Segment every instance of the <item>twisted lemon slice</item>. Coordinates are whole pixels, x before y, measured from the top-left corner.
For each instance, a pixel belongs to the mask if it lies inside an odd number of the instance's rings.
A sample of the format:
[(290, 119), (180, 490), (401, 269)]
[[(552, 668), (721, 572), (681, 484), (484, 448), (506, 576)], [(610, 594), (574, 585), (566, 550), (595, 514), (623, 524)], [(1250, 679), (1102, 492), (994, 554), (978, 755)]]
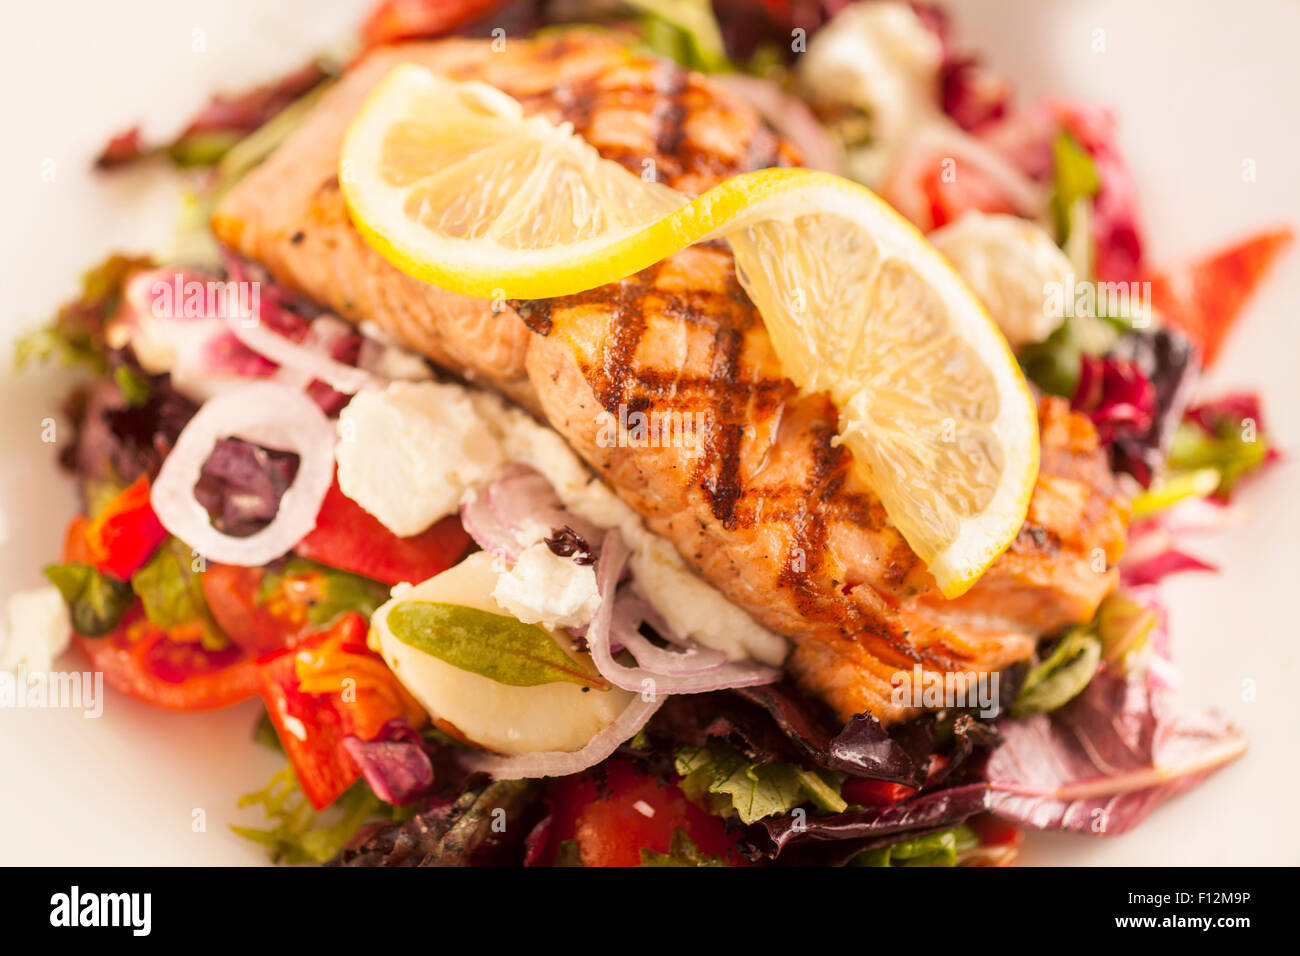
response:
[(732, 247), (740, 279), (762, 315), (788, 378), (805, 391), (828, 391), (840, 411), (841, 434), (863, 476), (948, 598), (963, 593), (1016, 535), (1024, 520), (1039, 465), (1036, 409), (1018, 365), (992, 320), (942, 256), (894, 210), (861, 185), (824, 173), (794, 169), (766, 170), (734, 177), (693, 200), (604, 159), (568, 126), (525, 115), (519, 102), (480, 82), (456, 83), (409, 64), (395, 69), (371, 95), (346, 132), (339, 176), (352, 217), (368, 241), (399, 269), (444, 289), (482, 298), (543, 298), (580, 292), (633, 274), (701, 239), (724, 237)]

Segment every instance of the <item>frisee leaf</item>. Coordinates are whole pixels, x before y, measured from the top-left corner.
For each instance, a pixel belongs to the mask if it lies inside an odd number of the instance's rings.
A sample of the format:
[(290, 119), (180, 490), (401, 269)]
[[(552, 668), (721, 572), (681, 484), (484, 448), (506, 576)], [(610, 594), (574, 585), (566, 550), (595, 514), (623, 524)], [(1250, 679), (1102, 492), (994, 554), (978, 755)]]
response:
[(691, 800), (720, 815), (735, 814), (747, 825), (767, 817), (786, 813), (805, 803), (811, 803), (821, 809), (836, 813), (845, 811), (847, 804), (839, 794), (839, 780), (829, 775), (781, 762), (761, 763), (751, 762), (740, 752), (721, 742), (711, 741), (704, 746), (679, 749), (675, 758), (675, 768), (683, 778), (678, 785)]
[(523, 623), (512, 617), (465, 606), (438, 602), (408, 601), (394, 606), (387, 615), (387, 624), (393, 635), (404, 643), (454, 666), (511, 686), (534, 686), (562, 681), (604, 689), (610, 687), (592, 665), (567, 654), (547, 631), (536, 625)]
[(73, 629), (83, 637), (100, 637), (112, 631), (132, 604), (134, 596), (128, 585), (85, 564), (67, 563), (44, 567), (44, 574), (54, 584), (67, 604)]
[(273, 862), (292, 864), (323, 863), (336, 855), (360, 827), (372, 819), (392, 820), (405, 815), (403, 811), (385, 804), (376, 797), (364, 780), (359, 780), (324, 811), (316, 812), (301, 791), (291, 764), (273, 776), (266, 788), (241, 796), (238, 807), (261, 806), (272, 826), (266, 829), (230, 826), (236, 834), (260, 844), (267, 849)]

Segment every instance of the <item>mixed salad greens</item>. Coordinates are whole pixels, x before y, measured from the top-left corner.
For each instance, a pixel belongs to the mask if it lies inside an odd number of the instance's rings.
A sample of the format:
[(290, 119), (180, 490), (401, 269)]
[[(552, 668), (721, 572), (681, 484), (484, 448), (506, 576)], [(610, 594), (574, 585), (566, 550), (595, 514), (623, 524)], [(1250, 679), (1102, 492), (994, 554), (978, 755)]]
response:
[[(47, 360), (83, 366), (92, 376), (66, 403), (78, 435), (62, 462), (78, 479), (84, 510), (68, 525), (61, 561), (45, 569), (67, 606), (76, 646), (115, 688), (158, 707), (200, 711), (260, 696), (267, 708), (255, 738), (285, 754), (286, 768), (240, 805), (261, 807), (268, 824), (235, 827), (281, 862), (350, 864), (991, 866), (1014, 859), (1021, 826), (1115, 835), (1243, 750), (1241, 734), (1216, 716), (1190, 717), (1173, 707), (1159, 581), (1170, 573), (1211, 568), (1181, 547), (1183, 533), (1220, 522), (1242, 485), (1276, 458), (1256, 397), (1242, 394), (1193, 403), (1197, 380), (1290, 232), (1270, 232), (1173, 270), (1153, 271), (1144, 258), (1133, 184), (1115, 147), (1110, 113), (1063, 100), (1017, 106), (1009, 83), (955, 45), (944, 12), (927, 4), (706, 0), (502, 4), (499, 0), (384, 0), (364, 24), (359, 49), (412, 38), (554, 29), (571, 22), (594, 23), (732, 86), (813, 162), (864, 180), (926, 231), (955, 227), (968, 216), (1012, 216), (1037, 223), (1078, 284), (1149, 282), (1150, 302), (1112, 315), (1096, 306), (1066, 309), (1056, 325), (1029, 331), (1016, 353), (1031, 382), (1088, 416), (1133, 493), (1134, 525), (1121, 583), (1089, 625), (1045, 637), (1033, 662), (1005, 671), (995, 716), (948, 709), (888, 729), (867, 713), (840, 727), (823, 706), (759, 669), (700, 693), (673, 694), (591, 768), (546, 779), (490, 779), (454, 728), (430, 719), (367, 634), (394, 584), (427, 581), (475, 550), (514, 546), (483, 514), (450, 517), (413, 536), (398, 536), (330, 482), (317, 515), (290, 554), (259, 567), (224, 561), (166, 531), (150, 492), (199, 409), (193, 382), (277, 375), (280, 363), (218, 321), (175, 319), (187, 351), (170, 371), (159, 371), (131, 329), (132, 283), (181, 270), (233, 278), (257, 267), (215, 249), (204, 212), (295, 127), (343, 65), (318, 61), (248, 93), (214, 98), (171, 143), (146, 144), (134, 128), (112, 139), (96, 162), (101, 170), (160, 160), (198, 171), (178, 261), (115, 254), (85, 275), (80, 295), (16, 345), (19, 367)], [(499, 629), (467, 608), (432, 601), (401, 604), (384, 623), (405, 642), (457, 667), (510, 685), (567, 681), (587, 689), (631, 668), (613, 661), (608, 635), (586, 634), (601, 669), (588, 674), (530, 623)], [(268, 526), (307, 460), (295, 453), (222, 437), (203, 461), (194, 494), (220, 533), (245, 538)], [(260, 275), (263, 321), (325, 361), (305, 393), (332, 420), (350, 399), (329, 376), (374, 368), (380, 344)], [(552, 553), (612, 561), (618, 544), (569, 519), (545, 544)], [(621, 641), (645, 668), (664, 654), (652, 613), (635, 611)], [(943, 174), (947, 156), (969, 160), (959, 180)], [(846, 43), (862, 83), (842, 82)]]

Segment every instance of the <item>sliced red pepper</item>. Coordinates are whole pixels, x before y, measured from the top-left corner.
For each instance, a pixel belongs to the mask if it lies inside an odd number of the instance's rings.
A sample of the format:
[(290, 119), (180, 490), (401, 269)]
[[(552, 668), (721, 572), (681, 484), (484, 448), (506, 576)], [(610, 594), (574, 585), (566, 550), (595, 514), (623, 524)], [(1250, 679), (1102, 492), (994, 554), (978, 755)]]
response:
[(916, 794), (917, 790), (901, 784), (884, 781), (849, 777), (842, 784), (841, 794), (848, 803), (866, 807), (875, 807), (890, 806), (908, 799)]
[(341, 616), (328, 632), (306, 639), (291, 650), (266, 658), (261, 663), (261, 692), (271, 720), (290, 759), (303, 792), (318, 810), (328, 806), (360, 776), (360, 769), (342, 744), (349, 735), (372, 740), (389, 720), (400, 717), (416, 728), (428, 718), (400, 685), (379, 656), (366, 647), (367, 621), (357, 612)]
[(295, 549), (298, 554), (312, 560), (389, 584), (422, 582), (454, 565), (468, 551), (470, 539), (456, 515), (448, 516), (417, 536), (398, 537), (341, 491), (336, 479), (327, 493), (318, 516), (315, 529), (304, 538)]
[(1202, 259), (1170, 269), (1149, 278), (1151, 304), (1164, 320), (1185, 332), (1200, 349), (1205, 365), (1209, 366), (1217, 356), (1228, 333), (1275, 258), (1294, 238), (1292, 230), (1285, 228), (1254, 236)]
[(84, 526), (85, 549), (97, 569), (125, 581), (149, 560), (168, 535), (151, 506), (149, 480), (143, 475), (109, 502), (100, 514)]

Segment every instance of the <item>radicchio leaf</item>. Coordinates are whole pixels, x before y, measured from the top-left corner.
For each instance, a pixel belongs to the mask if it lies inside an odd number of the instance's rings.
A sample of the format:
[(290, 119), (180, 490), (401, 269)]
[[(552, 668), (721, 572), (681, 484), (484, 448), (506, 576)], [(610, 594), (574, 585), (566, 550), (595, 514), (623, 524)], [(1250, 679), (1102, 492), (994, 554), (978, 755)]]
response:
[(1130, 473), (1145, 487), (1149, 486), (1155, 473), (1161, 468), (1200, 372), (1200, 364), (1195, 348), (1187, 337), (1171, 328), (1129, 333), (1122, 337), (1110, 354), (1116, 359), (1130, 363), (1150, 384), (1153, 390), (1151, 412), (1146, 429), (1131, 426), (1115, 437), (1109, 448), (1113, 468)]
[(1131, 829), (1162, 801), (1187, 789), (1244, 752), (1247, 743), (1239, 730), (1212, 714), (1194, 716), (1174, 712), (1165, 690), (1159, 689), (1142, 674), (1126, 678), (1103, 669), (1078, 698), (1054, 714), (998, 722), (1005, 743), (988, 758), (989, 805), (1000, 817), (1029, 827), (1114, 835)]
[(421, 737), (401, 717), (386, 722), (374, 739), (367, 741), (351, 735), (344, 738), (343, 745), (351, 757), (355, 760), (367, 782), (378, 797), (388, 803), (399, 806), (409, 804), (432, 786), (434, 778), (432, 762), (425, 750)]
[(807, 851), (807, 845), (824, 842), (852, 841), (832, 849), (835, 854), (850, 858), (862, 850), (896, 841), (900, 834), (916, 835), (952, 826), (989, 807), (989, 790), (979, 782), (926, 793), (894, 805), (825, 816), (794, 814), (762, 820), (753, 830), (755, 848), (766, 855), (776, 857), (788, 848), (799, 847)]

